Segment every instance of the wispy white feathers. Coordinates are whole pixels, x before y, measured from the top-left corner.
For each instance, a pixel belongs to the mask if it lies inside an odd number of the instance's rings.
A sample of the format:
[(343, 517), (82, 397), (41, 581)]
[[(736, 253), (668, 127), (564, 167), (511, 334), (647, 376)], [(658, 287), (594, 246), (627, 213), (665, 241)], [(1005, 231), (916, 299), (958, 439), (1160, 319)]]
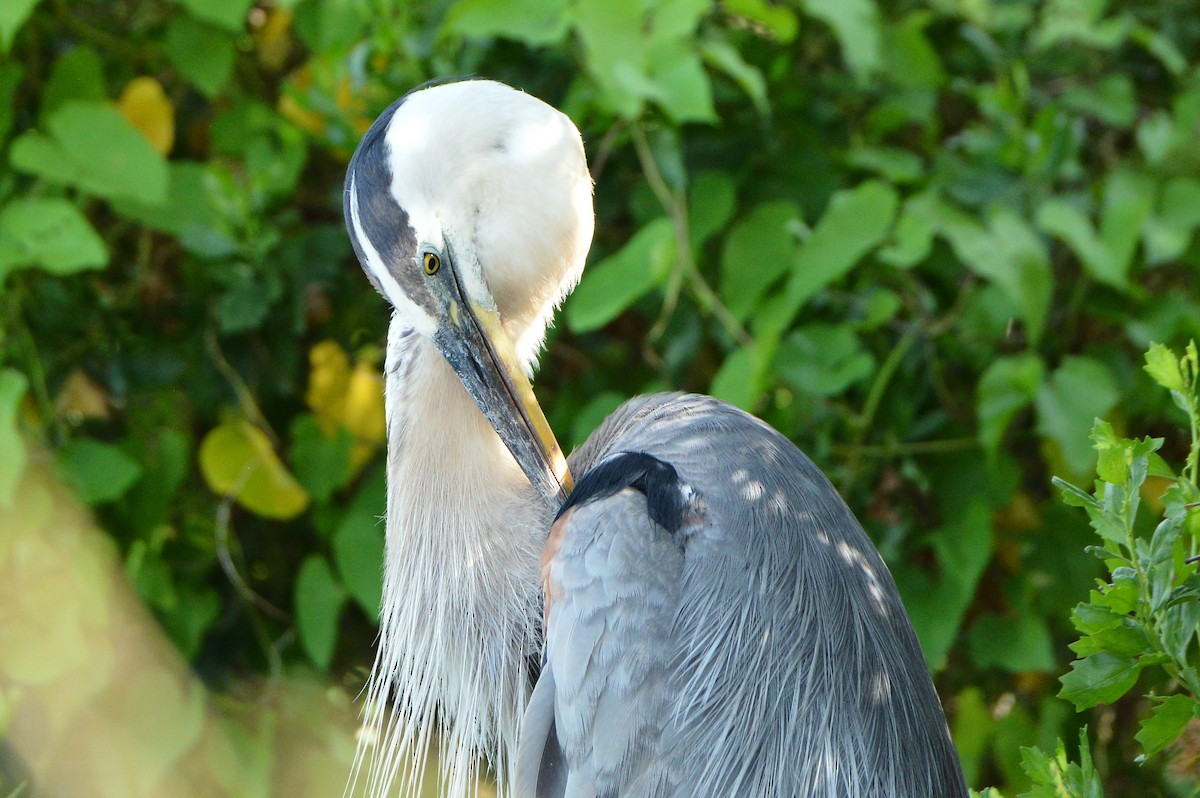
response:
[(459, 796), (472, 793), (482, 757), (488, 757), (500, 778), (508, 775), (515, 753), (517, 725), (529, 690), (528, 660), (538, 652), (536, 616), (541, 611), (537, 588), (537, 564), (550, 518), (518, 466), (435, 349), (420, 336), (404, 332), (399, 315), (394, 319), (388, 370), (389, 481), (387, 511), (387, 548), (378, 652), (367, 695), (366, 747), (359, 755), (366, 765), (366, 785), (371, 795), (387, 795), (398, 778), (401, 795), (417, 794), (430, 745), (438, 744), (444, 794)]

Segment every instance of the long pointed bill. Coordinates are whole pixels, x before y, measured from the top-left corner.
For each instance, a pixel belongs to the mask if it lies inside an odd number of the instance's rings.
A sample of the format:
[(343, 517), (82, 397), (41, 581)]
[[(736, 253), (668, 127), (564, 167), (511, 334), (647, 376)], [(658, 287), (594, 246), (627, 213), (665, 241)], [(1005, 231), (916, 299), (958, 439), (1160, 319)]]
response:
[(448, 317), (434, 336), (434, 342), (530, 480), (551, 509), (558, 510), (573, 487), (565, 458), (546, 419), (496, 312), (472, 302), (465, 308), (457, 302), (451, 302)]

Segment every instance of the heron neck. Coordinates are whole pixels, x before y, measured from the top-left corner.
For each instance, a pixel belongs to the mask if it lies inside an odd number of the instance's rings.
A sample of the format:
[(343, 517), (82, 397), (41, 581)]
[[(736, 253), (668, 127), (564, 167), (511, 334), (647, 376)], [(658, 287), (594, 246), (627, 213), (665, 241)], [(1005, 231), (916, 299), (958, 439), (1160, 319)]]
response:
[(380, 643), (371, 690), (385, 696), (393, 683), (401, 695), (393, 710), (399, 718), (396, 750), (387, 756), (409, 756), (419, 749), (436, 716), (446, 722), (451, 767), (467, 780), (485, 753), (503, 774), (515, 755), (516, 727), (528, 693), (528, 660), (539, 648), (536, 619), (540, 613), (538, 564), (550, 514), (501, 440), (433, 345), (394, 319), (389, 335), (389, 361), (387, 366), (388, 472), (384, 597), (380, 622)]

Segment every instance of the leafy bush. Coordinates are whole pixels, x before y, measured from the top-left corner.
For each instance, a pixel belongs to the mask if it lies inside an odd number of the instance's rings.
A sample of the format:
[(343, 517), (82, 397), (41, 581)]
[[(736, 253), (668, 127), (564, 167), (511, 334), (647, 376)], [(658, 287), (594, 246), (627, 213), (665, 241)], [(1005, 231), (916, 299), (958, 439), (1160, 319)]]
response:
[[(178, 649), (215, 688), (244, 673), (331, 672), (355, 689), (369, 660), (382, 548), (381, 355), (387, 311), (355, 266), (339, 217), (344, 163), (369, 122), (399, 94), (433, 76), (478, 74), (510, 82), (562, 108), (582, 127), (596, 180), (597, 236), (587, 274), (552, 334), (537, 387), (564, 444), (577, 444), (626, 395), (669, 387), (710, 392), (756, 412), (812, 453), (855, 508), (892, 567), (938, 681), (969, 780), (1015, 793), (1032, 788), (1019, 748), (1052, 749), (1086, 722), (1093, 731), (1091, 774), (1114, 794), (1181, 794), (1196, 783), (1194, 742), (1139, 766), (1136, 755), (1160, 750), (1185, 718), (1192, 607), (1188, 565), (1179, 558), (1195, 539), (1180, 491), (1161, 499), (1180, 526), (1156, 547), (1129, 506), (1160, 501), (1168, 462), (1195, 462), (1171, 405), (1138, 375), (1151, 340), (1177, 346), (1199, 334), (1200, 70), (1200, 12), (1185, 2), (787, 0), (552, 0), (421, 4), (400, 0), (13, 1), (0, 13), (0, 465), (0, 505), (15, 505), (28, 464), (51, 450), (57, 472), (95, 511), (131, 582)], [(1098, 466), (1103, 490), (1070, 494), (1103, 522), (1103, 562), (1085, 553), (1093, 534), (1051, 491), (1050, 474), (1078, 483)], [(1163, 437), (1157, 453), (1121, 437), (1128, 427)], [(1112, 605), (1131, 589), (1148, 590), (1149, 610)], [(1097, 577), (1117, 586), (1076, 607)], [(1057, 697), (1075, 634), (1076, 663)]]

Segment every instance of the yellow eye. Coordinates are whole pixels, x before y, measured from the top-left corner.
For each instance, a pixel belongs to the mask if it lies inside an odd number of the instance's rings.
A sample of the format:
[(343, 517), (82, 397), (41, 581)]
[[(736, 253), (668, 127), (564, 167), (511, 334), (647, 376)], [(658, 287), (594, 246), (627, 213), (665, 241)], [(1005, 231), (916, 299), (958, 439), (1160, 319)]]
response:
[(423, 268), (426, 275), (433, 275), (437, 273), (441, 265), (440, 258), (435, 254), (427, 251), (423, 256)]

